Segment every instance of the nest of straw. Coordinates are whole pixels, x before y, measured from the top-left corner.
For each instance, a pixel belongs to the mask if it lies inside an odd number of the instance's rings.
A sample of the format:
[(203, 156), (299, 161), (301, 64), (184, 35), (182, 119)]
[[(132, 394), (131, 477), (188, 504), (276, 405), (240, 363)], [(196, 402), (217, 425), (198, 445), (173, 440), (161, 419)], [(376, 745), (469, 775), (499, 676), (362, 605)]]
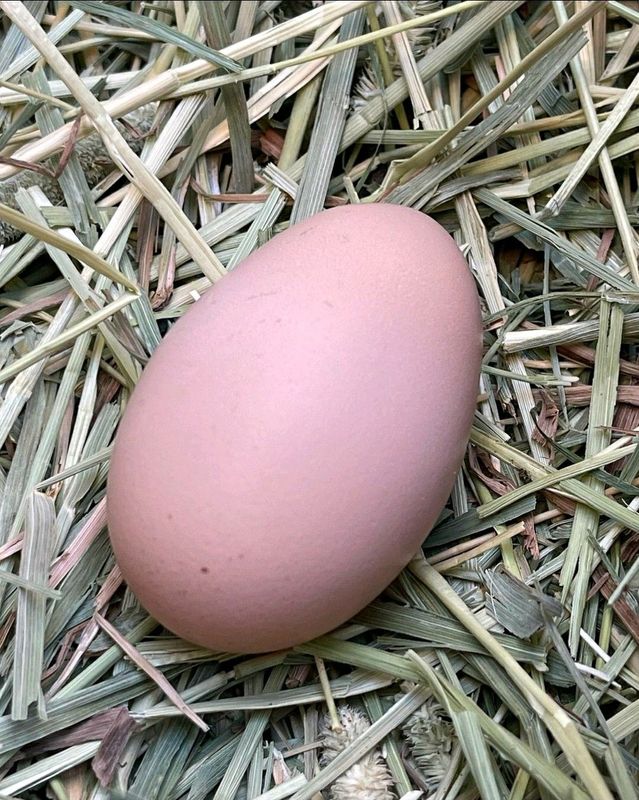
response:
[[(639, 359), (638, 171), (639, 12), (630, 2), (482, 2), (365, 2), (190, 2), (0, 1), (0, 31), (0, 798), (169, 800), (435, 798), (439, 800), (636, 799), (639, 780), (639, 450)], [(215, 656), (160, 629), (123, 585), (107, 541), (104, 494), (112, 439), (127, 396), (165, 331), (213, 284), (270, 236), (328, 205), (384, 201), (416, 207), (433, 216), (454, 235), (476, 280), (483, 306), (485, 353), (472, 440), (449, 502), (421, 554), (378, 599), (340, 630), (287, 652), (253, 657)]]

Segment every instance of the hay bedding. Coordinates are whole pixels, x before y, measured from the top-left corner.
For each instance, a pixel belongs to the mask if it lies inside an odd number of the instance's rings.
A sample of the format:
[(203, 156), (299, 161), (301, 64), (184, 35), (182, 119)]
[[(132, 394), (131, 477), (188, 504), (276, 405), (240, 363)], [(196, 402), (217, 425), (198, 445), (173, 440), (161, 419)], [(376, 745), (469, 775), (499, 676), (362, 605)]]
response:
[[(377, 798), (636, 798), (639, 772), (639, 553), (637, 341), (637, 162), (639, 13), (631, 2), (361, 2), (101, 3), (1, 2), (0, 97), (0, 286), (0, 490), (0, 796), (61, 800), (255, 798), (370, 800)], [(122, 584), (105, 531), (104, 494), (110, 447), (124, 400), (169, 324), (265, 238), (327, 205), (373, 201), (403, 203), (429, 212), (454, 234), (476, 278), (485, 314), (485, 359), (471, 445), (446, 511), (417, 559), (377, 601), (341, 630), (287, 653), (243, 658), (205, 652), (158, 629)], [(330, 103), (333, 91), (349, 102)]]

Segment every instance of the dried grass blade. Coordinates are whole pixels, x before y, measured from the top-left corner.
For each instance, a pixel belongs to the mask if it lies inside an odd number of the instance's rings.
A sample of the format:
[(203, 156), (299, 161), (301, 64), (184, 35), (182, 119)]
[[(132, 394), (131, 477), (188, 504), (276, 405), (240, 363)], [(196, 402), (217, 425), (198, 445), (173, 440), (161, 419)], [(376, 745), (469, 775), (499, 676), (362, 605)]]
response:
[(64, 772), (91, 759), (98, 752), (100, 741), (96, 741), (73, 746), (51, 756), (38, 760), (26, 767), (11, 774), (0, 781), (0, 792), (9, 793), (20, 793), (39, 785)]
[(630, 567), (626, 573), (621, 579), (608, 601), (608, 605), (613, 605), (619, 598), (629, 585), (633, 583), (635, 579), (639, 574), (639, 559), (637, 559)]
[(639, 44), (639, 28), (635, 24), (629, 31), (622, 45), (609, 61), (604, 70), (600, 79), (600, 83), (603, 83), (612, 77), (617, 75), (625, 69), (634, 52)]
[(349, 664), (374, 673), (378, 673), (408, 680), (415, 680), (415, 670), (403, 657), (392, 653), (377, 650), (373, 647), (352, 642), (341, 641), (331, 636), (323, 636), (294, 648), (296, 651), (313, 656), (318, 656), (326, 660)]
[[(355, 67), (357, 49), (352, 48), (334, 57), (327, 69), (319, 100), (319, 104), (298, 192), (295, 199), (291, 215), (291, 226), (303, 220), (320, 210), (323, 206), (347, 116), (349, 92)], [(340, 41), (347, 41), (360, 33), (363, 25), (365, 16), (363, 11), (357, 11), (345, 18), (340, 31)]]
[(354, 741), (353, 741), (299, 791), (293, 795), (293, 800), (311, 800), (320, 791), (329, 785), (347, 769), (356, 763), (421, 706), (430, 697), (430, 692), (420, 687), (411, 690), (393, 705), (380, 719), (375, 722)]
[(541, 59), (553, 51), (554, 47), (575, 31), (596, 12), (596, 3), (590, 3), (588, 7), (577, 14), (568, 22), (552, 34), (528, 55), (502, 80), (488, 93), (484, 96), (474, 105), (439, 139), (402, 164), (396, 171), (396, 176), (399, 178), (427, 166), (434, 157), (462, 131), (493, 101), (497, 98)]
[[(47, 587), (46, 583), (35, 581), (14, 573), (6, 571), (0, 571), (0, 583), (7, 583), (17, 587), (45, 599), (57, 600), (61, 598), (61, 592)], [(18, 548), (21, 552), (22, 547)]]
[(52, 566), (50, 576), (50, 585), (55, 587), (59, 585), (70, 571), (81, 559), (106, 525), (106, 501), (104, 497), (95, 507), (84, 522), (71, 543), (56, 559)]
[(515, 536), (525, 532), (525, 528), (524, 523), (517, 523), (496, 534), (495, 536), (462, 553), (440, 561), (434, 562), (429, 560), (437, 570), (438, 572), (443, 573), (452, 570), (465, 563), (489, 551), (496, 547), (500, 547), (503, 543), (508, 541)]
[[(14, 677), (12, 703), (12, 720), (26, 719), (31, 703), (37, 703), (40, 716), (44, 714), (42, 691), (40, 683), (43, 663), (46, 602), (46, 597), (23, 587), (18, 593), (14, 658)], [(45, 585), (48, 579), (51, 557), (53, 553), (53, 533), (55, 521), (55, 507), (52, 499), (43, 494), (33, 492), (27, 506), (24, 540), (20, 564), (20, 577), (40, 585)]]
[[(0, 506), (0, 541), (4, 542), (22, 532), (21, 526), (13, 536), (11, 524), (13, 517), (18, 516), (22, 495), (29, 490), (28, 479), (29, 465), (36, 452), (44, 418), (47, 412), (47, 393), (44, 381), (35, 376), (27, 391), (27, 396), (24, 400), (25, 406), (20, 433), (7, 475), (3, 482)], [(27, 337), (25, 350), (32, 345), (33, 337)], [(1, 413), (5, 411), (4, 404), (0, 408)], [(10, 566), (6, 564), (1, 567)]]
[(38, 483), (35, 488), (40, 490), (61, 482), (86, 470), (99, 465), (110, 459), (112, 452), (112, 445), (102, 449), (90, 456), (79, 461), (75, 464), (65, 469)]
[(639, 730), (639, 699), (637, 699), (608, 719), (608, 726), (613, 736), (620, 741), (630, 736), (635, 732)]
[[(587, 127), (580, 127), (575, 130), (550, 136), (540, 142), (533, 145), (526, 145), (491, 156), (477, 159), (460, 167), (462, 174), (468, 175), (516, 166), (525, 160), (535, 159), (541, 156), (549, 156), (558, 154), (563, 151), (573, 150), (584, 145), (588, 145), (592, 138)], [(635, 110), (630, 112), (618, 126), (617, 133), (630, 131), (637, 127), (639, 120), (639, 111)], [(519, 128), (514, 124), (507, 132), (513, 135), (518, 135)], [(552, 169), (546, 167), (546, 171), (552, 173)], [(588, 208), (579, 207), (587, 213)], [(572, 167), (567, 167), (569, 172)]]
[[(526, 56), (533, 51), (535, 46), (534, 40), (525, 37), (525, 28), (518, 16), (513, 15), (502, 20), (496, 29), (498, 43), (500, 55), (505, 68), (509, 71), (521, 61), (522, 47)], [(540, 92), (539, 103), (545, 111), (549, 108), (554, 111), (556, 103), (561, 96), (552, 82)], [(522, 145), (528, 145), (538, 143), (542, 140), (538, 131), (532, 131), (522, 136)], [(524, 111), (521, 120), (522, 124), (535, 122), (536, 116), (534, 108), (530, 107)], [(531, 162), (531, 166), (543, 167), (545, 160), (541, 158)]]
[[(259, 694), (225, 698), (210, 701), (194, 702), (191, 707), (199, 714), (209, 714), (222, 712), (271, 710), (312, 704), (320, 702), (325, 698), (325, 689), (319, 684), (309, 684), (302, 687), (270, 692), (263, 691)], [(330, 681), (330, 694), (337, 699), (352, 697), (384, 688), (390, 684), (393, 679), (366, 672), (355, 671), (346, 676)], [(172, 706), (161, 704), (135, 714), (137, 719), (148, 720), (177, 716), (180, 712)]]
[[(100, 215), (96, 206), (80, 162), (78, 155), (73, 151), (67, 159), (63, 170), (58, 179), (59, 185), (80, 239), (85, 243), (91, 244), (96, 235), (91, 223), (100, 222)], [(45, 104), (36, 115), (36, 121), (43, 135), (50, 133), (65, 125), (63, 116), (58, 109), (49, 107)], [(37, 70), (33, 76), (25, 76), (24, 80), (29, 85), (36, 88), (46, 96), (49, 92), (49, 84), (42, 70)], [(56, 169), (58, 171), (61, 165), (61, 159)]]
[[(237, 792), (255, 751), (259, 746), (271, 713), (270, 709), (256, 712), (250, 716), (224, 777), (213, 797), (213, 800), (233, 800)], [(274, 668), (264, 686), (265, 693), (278, 691), (284, 682), (288, 671), (287, 667), (279, 666)]]
[[(494, 314), (506, 307), (500, 288), (496, 263), (488, 239), (486, 228), (477, 210), (476, 205), (470, 193), (464, 193), (455, 199), (455, 207), (463, 235), (470, 248), (470, 256), (489, 309)], [(546, 463), (549, 455), (536, 439), (532, 413), (535, 403), (531, 386), (524, 382), (514, 381), (513, 389), (520, 411), (523, 425), (532, 453), (540, 463)], [(522, 375), (527, 373), (520, 358), (506, 358), (506, 364), (511, 372)]]
[[(413, 109), (413, 128), (429, 127), (428, 114), (432, 109), (425, 91), (424, 85), (419, 75), (409, 40), (404, 31), (392, 34), (392, 40), (399, 59), (404, 77), (407, 83)], [(383, 7), (385, 16), (391, 25), (398, 25), (403, 21), (399, 5), (395, 0), (385, 2)]]
[(137, 285), (88, 248), (83, 245), (73, 241), (50, 229), (34, 222), (25, 215), (3, 204), (0, 204), (0, 218), (14, 227), (32, 235), (39, 241), (47, 243), (74, 257), (100, 274), (134, 292), (138, 291)]
[(558, 214), (577, 186), (614, 132), (622, 122), (639, 96), (639, 73), (625, 91), (613, 110), (594, 136), (586, 149), (581, 155), (564, 182), (548, 201), (544, 210), (554, 215)]
[[(486, 34), (501, 18), (514, 12), (521, 4), (521, 0), (503, 0), (498, 3), (486, 2), (481, 9), (425, 56), (418, 64), (420, 78), (425, 83), (436, 76), (452, 62), (463, 54)], [(345, 127), (340, 146), (340, 151), (351, 145), (381, 121), (388, 110), (395, 107), (408, 96), (407, 84), (404, 78), (399, 78), (381, 94), (368, 100), (363, 107), (351, 115)]]
[(407, 655), (420, 671), (422, 678), (434, 692), (440, 701), (447, 705), (454, 703), (467, 712), (474, 714), (479, 726), (492, 744), (537, 780), (539, 784), (549, 795), (561, 800), (568, 798), (575, 800), (587, 800), (590, 796), (567, 776), (552, 762), (543, 758), (529, 745), (519, 739), (504, 727), (495, 722), (472, 701), (444, 678), (438, 674), (416, 653), (410, 651)]
[(481, 797), (485, 800), (491, 800), (495, 798), (505, 798), (505, 795), (498, 783), (503, 783), (503, 778), (496, 768), (495, 761), (488, 747), (476, 714), (463, 709), (458, 709), (449, 703), (448, 710), (467, 762)]
[(178, 46), (196, 58), (203, 59), (230, 72), (240, 72), (243, 66), (223, 53), (208, 47), (155, 19), (149, 17), (142, 13), (136, 14), (118, 6), (87, 0), (71, 0), (71, 5), (87, 13), (98, 16), (104, 16), (134, 30), (140, 30), (164, 42)]
[[(0, 74), (9, 67), (19, 55), (23, 51), (30, 47), (28, 40), (24, 36), (16, 27), (11, 26), (7, 32), (3, 42), (2, 51), (0, 54)], [(25, 4), (36, 19), (41, 20), (46, 8), (46, 3), (41, 0), (25, 0)]]
[(0, 371), (0, 385), (38, 362), (59, 351), (82, 334), (91, 330), (107, 319), (138, 299), (138, 295), (125, 293), (112, 302), (106, 305), (94, 313), (86, 316), (83, 320), (69, 327), (61, 334), (44, 342), (42, 342), (29, 353), (17, 359), (9, 366)]
[(411, 562), (410, 569), (467, 628), (506, 671), (522, 692), (532, 708), (556, 739), (573, 769), (596, 796), (602, 800), (613, 800), (612, 795), (573, 722), (564, 709), (553, 700), (503, 648), (488, 631), (484, 629), (466, 605), (440, 575), (422, 557)]
[[(50, 246), (45, 245), (50, 256), (76, 295), (90, 313), (99, 307), (99, 298), (90, 286), (87, 275), (92, 275), (85, 271), (79, 273), (68, 255), (64, 252)], [(100, 323), (99, 328), (110, 349), (121, 371), (133, 386), (137, 382), (139, 371), (131, 355), (110, 327), (104, 323)], [(15, 198), (25, 213), (32, 219), (46, 227), (46, 223), (41, 210), (51, 204), (39, 188), (33, 187), (26, 191), (19, 189)], [(80, 244), (72, 229), (64, 229), (59, 233), (69, 241)], [(126, 280), (120, 271), (109, 265), (113, 275), (118, 275)], [(143, 301), (135, 288), (139, 304)], [(132, 286), (136, 286), (135, 282), (131, 281)]]
[(636, 800), (639, 796), (637, 782), (629, 773), (628, 767), (615, 741), (607, 749), (605, 755), (605, 762), (619, 796), (620, 800)]
[[(239, 193), (247, 193), (252, 191), (254, 182), (253, 167), (253, 157), (251, 151), (251, 136), (246, 99), (242, 88), (238, 83), (220, 87), (227, 117), (232, 153), (232, 168), (231, 191)], [(214, 46), (220, 48), (230, 45), (231, 38), (223, 8), (219, 3), (199, 2), (198, 7), (202, 23), (208, 39)]]
[[(390, 603), (374, 602), (355, 616), (354, 620), (374, 629), (378, 628), (424, 640), (424, 646), (429, 648), (448, 649), (454, 652), (476, 653), (483, 654), (484, 650), (460, 623), (444, 615), (415, 608), (406, 608)], [(545, 668), (545, 654), (542, 648), (532, 645), (509, 634), (495, 634), (496, 641), (517, 661), (534, 663), (540, 670)], [(350, 643), (339, 648), (342, 652), (354, 645)], [(316, 641), (311, 646), (321, 645), (322, 640)]]
[(31, 40), (50, 64), (69, 87), (100, 135), (107, 151), (115, 163), (146, 196), (152, 199), (153, 204), (171, 226), (190, 254), (206, 275), (212, 277), (218, 274), (219, 264), (200, 237), (196, 230), (159, 179), (148, 171), (141, 160), (131, 149), (101, 104), (85, 86), (74, 71), (26, 10), (21, 6), (2, 0), (0, 7)]
[[(396, 737), (388, 736), (384, 744), (384, 758), (393, 777), (396, 793), (400, 798), (412, 790), (412, 784), (406, 770), (402, 756), (401, 750), (401, 746)], [(384, 708), (379, 694), (371, 692), (364, 697), (364, 702), (367, 713), (372, 723), (376, 722), (383, 716)]]
[(547, 225), (537, 220), (499, 197), (488, 188), (479, 188), (472, 193), (475, 197), (498, 213), (515, 222), (523, 228), (546, 242), (560, 253), (568, 257), (572, 262), (600, 280), (624, 292), (635, 293), (636, 289), (633, 283), (622, 277), (609, 267), (603, 264), (586, 252), (560, 236)]
[[(243, 70), (240, 74), (220, 76), (184, 85), (177, 91), (172, 96), (182, 96), (187, 93), (201, 91), (237, 83), (254, 78), (266, 76), (287, 68), (307, 63), (312, 60), (330, 57), (354, 48), (358, 48), (372, 42), (376, 43), (383, 37), (389, 36), (419, 27), (434, 20), (458, 14), (465, 10), (487, 2), (487, 0), (463, 0), (453, 8), (443, 8), (428, 14), (382, 28), (376, 28), (373, 32), (352, 37), (346, 40), (315, 51), (310, 49), (305, 53), (295, 57), (275, 62), (266, 66)], [(322, 32), (322, 38), (327, 38)]]
[[(83, 696), (83, 690), (87, 694), (95, 690), (90, 688), (95, 684), (122, 659), (122, 650), (115, 644), (57, 691), (53, 702), (69, 703), (73, 704), (78, 698)], [(146, 617), (126, 635), (126, 640), (131, 644), (135, 644), (151, 633), (157, 626), (157, 622), (150, 617)]]
[[(613, 417), (615, 411), (623, 321), (623, 308), (618, 304), (602, 300), (600, 304), (600, 329), (596, 353), (589, 426), (586, 441), (586, 458), (591, 457), (602, 451), (610, 442)], [(579, 644), (585, 606), (592, 568), (593, 551), (588, 538), (598, 528), (599, 516), (592, 509), (579, 505), (576, 510), (563, 568), (559, 578), (563, 588), (562, 600), (567, 601), (568, 593), (572, 590), (572, 602), (569, 641), (572, 655), (576, 655)], [(592, 476), (585, 480), (586, 485), (594, 491), (603, 493), (603, 484)]]
[[(632, 510), (616, 502), (604, 494), (596, 492), (580, 481), (573, 478), (569, 478), (558, 485), (558, 489), (572, 498), (585, 504), (633, 531), (639, 532), (639, 514)], [(519, 469), (523, 469), (533, 478), (541, 478), (548, 474), (548, 467), (541, 465), (537, 461), (503, 442), (498, 441), (475, 428), (471, 433), (471, 439), (489, 452)], [(618, 444), (623, 446), (628, 442), (621, 439)]]
[(637, 445), (629, 445), (623, 448), (608, 449), (569, 466), (557, 470), (523, 485), (511, 491), (477, 507), (476, 511), (480, 518), (488, 517), (501, 511), (512, 503), (517, 502), (523, 498), (554, 486), (567, 479), (579, 477), (587, 473), (598, 469), (620, 459), (630, 456), (636, 449)]
[[(516, 519), (534, 510), (537, 502), (535, 497), (530, 496), (505, 507), (504, 511), (499, 511), (495, 514), (481, 517), (474, 508), (457, 517), (451, 517), (435, 527), (425, 542), (425, 548), (434, 549), (489, 530)], [(496, 502), (501, 498), (495, 498)]]
[(131, 796), (139, 798), (153, 798), (157, 800), (168, 800), (182, 772), (199, 732), (197, 728), (191, 725), (187, 719), (180, 719), (165, 725), (146, 749), (134, 779), (128, 786)]
[[(341, 18), (352, 11), (367, 6), (372, 0), (341, 0), (340, 4), (330, 4), (317, 7), (239, 43), (228, 46), (227, 54), (239, 59), (292, 38), (317, 29)], [(140, 85), (116, 95), (104, 103), (105, 113), (115, 119), (163, 97), (178, 89), (182, 83), (210, 72), (212, 68), (211, 63), (199, 60), (151, 78)], [(65, 127), (20, 149), (13, 155), (28, 161), (39, 162), (64, 147), (73, 124), (68, 123)], [(17, 168), (0, 165), (0, 180), (13, 176), (18, 172)], [(84, 136), (94, 131), (93, 124), (83, 121), (77, 135)], [(73, 87), (69, 87), (69, 92), (73, 97), (78, 84), (74, 83)], [(515, 7), (522, 0), (507, 0)], [(81, 85), (85, 87), (85, 82), (81, 80)]]
[[(508, 331), (504, 334), (502, 346), (505, 352), (518, 352), (524, 350), (533, 350), (538, 348), (570, 344), (587, 341), (596, 340), (599, 328), (599, 324), (596, 319), (570, 323), (564, 323), (547, 327), (542, 327), (529, 330)], [(639, 336), (639, 314), (631, 313), (624, 316), (623, 329), (624, 342), (633, 341)]]
[[(45, 94), (34, 89), (30, 89), (21, 84), (0, 80), (0, 88), (10, 89), (13, 94), (24, 95), (25, 98), (30, 97), (67, 112), (75, 112), (74, 106), (51, 95)], [(6, 98), (3, 98), (4, 104), (6, 103)]]
[[(573, 32), (552, 51), (545, 54), (519, 81), (506, 102), (458, 139), (457, 146), (440, 160), (428, 166), (403, 173), (406, 162), (395, 170), (407, 176), (391, 191), (387, 190), (381, 195), (396, 204), (419, 205), (428, 194), (446, 178), (503, 134), (521, 115), (521, 110), (531, 106), (545, 87), (556, 77), (583, 45), (584, 39), (582, 32)], [(438, 147), (439, 140), (424, 149), (424, 158)], [(391, 177), (387, 182), (392, 185), (394, 181)], [(450, 133), (441, 138), (447, 139)]]
[(296, 162), (299, 157), (307, 127), (312, 117), (312, 113), (316, 106), (321, 88), (322, 79), (319, 74), (296, 94), (284, 142), (278, 163), (280, 169), (286, 171)]
[(184, 715), (203, 731), (207, 732), (209, 727), (184, 701), (161, 672), (154, 667), (145, 659), (141, 655), (131, 643), (119, 633), (117, 629), (107, 620), (98, 613), (94, 618), (98, 624), (127, 656), (145, 673), (149, 676)]
[[(0, 441), (4, 442), (9, 434), (17, 418), (37, 386), (45, 363), (41, 363), (21, 373), (6, 390), (0, 410)], [(58, 329), (63, 330), (68, 318), (59, 314), (43, 337), (44, 340), (50, 331), (54, 336)]]
[[(0, 73), (0, 79), (5, 80), (9, 80), (25, 71), (38, 61), (40, 55), (38, 49), (31, 45), (27, 48), (23, 49), (22, 53), (8, 65), (4, 72)], [(70, 33), (84, 17), (84, 12), (78, 9), (68, 14), (53, 27), (49, 32), (48, 37), (52, 44), (56, 44)], [(15, 30), (20, 30), (20, 33), (27, 38), (18, 25)]]
[[(91, 334), (87, 333), (77, 339), (72, 349), (70, 357), (59, 385), (53, 405), (41, 434), (37, 449), (29, 465), (28, 476), (25, 486), (27, 492), (38, 489), (36, 483), (46, 472), (62, 427), (65, 414), (68, 408), (70, 399), (73, 395), (90, 342)], [(23, 499), (14, 520), (11, 534), (16, 536), (22, 527), (28, 494)], [(23, 377), (33, 370), (39, 371), (39, 364), (24, 372), (13, 381), (7, 392), (10, 393)]]
[[(598, 156), (600, 169), (610, 200), (611, 205), (617, 224), (632, 278), (635, 284), (639, 284), (639, 262), (637, 257), (635, 239), (633, 231), (628, 220), (625, 204), (617, 181), (608, 149), (604, 145)], [(600, 131), (600, 127), (586, 77), (581, 60), (577, 57), (571, 61), (572, 72), (585, 118), (592, 137), (596, 138)], [(565, 5), (557, 0), (553, 0), (552, 5), (558, 20), (562, 24), (566, 24), (569, 18)], [(592, 3), (591, 7), (597, 7), (597, 3)]]
[(233, 254), (227, 265), (227, 269), (231, 270), (252, 252), (259, 244), (260, 235), (271, 230), (286, 205), (286, 197), (280, 189), (273, 188), (264, 204)]
[(257, 796), (254, 800), (282, 800), (290, 796), (307, 784), (307, 778), (302, 774), (292, 776), (286, 781)]

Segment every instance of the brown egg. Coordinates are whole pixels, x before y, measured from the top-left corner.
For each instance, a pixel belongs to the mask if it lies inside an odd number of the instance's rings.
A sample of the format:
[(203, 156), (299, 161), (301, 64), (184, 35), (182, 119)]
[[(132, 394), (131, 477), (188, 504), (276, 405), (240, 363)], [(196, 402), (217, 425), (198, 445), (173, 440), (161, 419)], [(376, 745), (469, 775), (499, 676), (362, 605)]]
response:
[(276, 236), (215, 285), (173, 327), (148, 363), (121, 422), (111, 463), (107, 497), (110, 537), (125, 579), (146, 609), (174, 634), (217, 651), (258, 652), (291, 646), (337, 627), (375, 598), (398, 574), (417, 551), (446, 502), (464, 454), (476, 400), (481, 352), (481, 321), (477, 294), (468, 268), (452, 238), (429, 216), (400, 206), (366, 204), (327, 210)]

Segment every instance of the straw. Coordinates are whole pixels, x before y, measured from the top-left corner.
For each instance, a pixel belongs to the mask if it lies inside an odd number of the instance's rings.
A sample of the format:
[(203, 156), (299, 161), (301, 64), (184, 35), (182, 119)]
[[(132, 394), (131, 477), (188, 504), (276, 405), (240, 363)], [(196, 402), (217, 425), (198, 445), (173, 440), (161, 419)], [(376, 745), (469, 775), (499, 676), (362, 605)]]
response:
[[(639, 393), (638, 192), (635, 160), (639, 148), (638, 11), (629, 3), (466, 0), (442, 4), (430, 0), (212, 3), (0, 0), (0, 499), (0, 798), (71, 800), (330, 800), (535, 800), (636, 800), (639, 774)], [(418, 521), (423, 545), (393, 581), (336, 629), (284, 651), (245, 655), (207, 650), (166, 630), (139, 605), (109, 544), (106, 489), (115, 434), (145, 368), (171, 327), (209, 292), (218, 292), (263, 244), (328, 206), (393, 202), (427, 212), (453, 236), (477, 288), (483, 319), (483, 355), (472, 428), (464, 458), (427, 447), (423, 458), (455, 485), (430, 532)], [(287, 563), (289, 571), (340, 569), (336, 592), (367, 580), (365, 568), (332, 551), (325, 564)], [(406, 513), (391, 480), (381, 493), (390, 515)], [(373, 401), (389, 402), (382, 372), (372, 375)], [(432, 348), (447, 345), (458, 319), (432, 334)], [(183, 521), (176, 519), (170, 570), (177, 570)], [(315, 613), (305, 597), (290, 597), (286, 613)], [(200, 431), (225, 424), (224, 403)], [(353, 230), (347, 247), (376, 248)], [(157, 579), (165, 593), (173, 592), (168, 567)], [(265, 518), (263, 560), (289, 554), (270, 552)], [(372, 458), (384, 431), (369, 432)], [(300, 433), (292, 426), (285, 446), (296, 448)], [(214, 365), (218, 341), (205, 341)], [(405, 421), (405, 408), (392, 408), (398, 425)], [(173, 452), (158, 467), (171, 474)], [(423, 279), (434, 254), (424, 250)], [(177, 416), (189, 413), (187, 389)], [(312, 546), (322, 558), (321, 530)], [(445, 411), (450, 398), (431, 397)], [(340, 535), (354, 535), (347, 517)], [(238, 592), (237, 608), (252, 613)]]

